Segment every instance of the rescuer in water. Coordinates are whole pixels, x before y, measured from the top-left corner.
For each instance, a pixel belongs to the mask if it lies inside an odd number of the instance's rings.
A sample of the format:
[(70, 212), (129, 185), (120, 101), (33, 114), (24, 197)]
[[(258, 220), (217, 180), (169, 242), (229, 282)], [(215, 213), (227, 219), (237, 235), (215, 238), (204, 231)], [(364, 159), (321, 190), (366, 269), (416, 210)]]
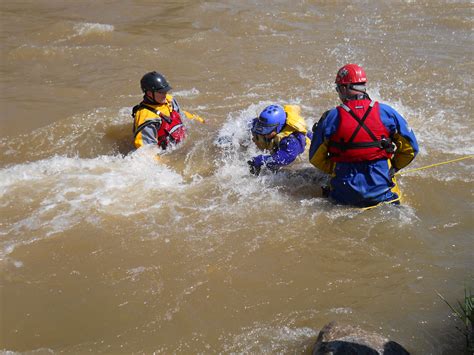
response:
[(327, 194), (338, 203), (364, 207), (374, 206), (382, 202), (399, 203), (401, 196), (394, 177), (396, 172), (410, 164), (419, 151), (416, 137), (404, 118), (390, 106), (371, 100), (366, 91), (367, 78), (363, 68), (355, 64), (346, 64), (337, 73), (335, 83), (342, 104), (324, 113), (318, 123), (314, 125), (309, 157), (311, 164), (332, 176)]
[(165, 151), (170, 144), (177, 144), (183, 141), (186, 136), (186, 129), (182, 121), (182, 114), (179, 106), (176, 100), (168, 93), (172, 88), (166, 80), (164, 76), (157, 72), (153, 71), (145, 74), (140, 81), (141, 87), (144, 94), (142, 102), (134, 107), (132, 113), (134, 120), (133, 132), (134, 134), (134, 144), (136, 149), (149, 144), (157, 145)]
[(307, 131), (306, 124), (300, 113), (300, 107), (295, 105), (286, 105), (282, 106), (274, 104), (265, 108), (257, 118), (253, 119), (251, 131), (253, 141), (260, 150), (266, 151), (271, 154), (264, 154), (254, 157), (248, 161), (251, 173), (255, 175), (259, 174), (262, 167), (267, 167), (270, 171), (275, 171), (282, 167), (290, 164), (301, 154), (305, 151), (305, 147), (310, 142), (307, 136)]

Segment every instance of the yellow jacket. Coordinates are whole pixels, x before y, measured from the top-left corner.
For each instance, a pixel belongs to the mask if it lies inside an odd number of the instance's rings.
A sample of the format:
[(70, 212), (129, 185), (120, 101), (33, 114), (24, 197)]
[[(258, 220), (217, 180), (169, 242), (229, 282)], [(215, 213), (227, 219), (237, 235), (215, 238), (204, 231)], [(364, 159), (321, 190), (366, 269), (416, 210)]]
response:
[(168, 117), (170, 116), (172, 111), (176, 111), (181, 114), (179, 105), (175, 99), (170, 95), (166, 95), (166, 104), (145, 104), (143, 103), (134, 107), (132, 115), (134, 118), (134, 124), (133, 128), (134, 136), (134, 144), (137, 149), (146, 144), (158, 144), (157, 135), (158, 130), (161, 124), (161, 119), (159, 115), (142, 106), (145, 105), (154, 110)]

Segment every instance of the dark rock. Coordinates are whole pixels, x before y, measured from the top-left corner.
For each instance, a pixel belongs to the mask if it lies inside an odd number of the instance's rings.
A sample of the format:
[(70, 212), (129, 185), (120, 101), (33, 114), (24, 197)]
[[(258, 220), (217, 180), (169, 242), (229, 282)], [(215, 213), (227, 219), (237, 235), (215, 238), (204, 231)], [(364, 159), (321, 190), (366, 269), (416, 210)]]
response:
[(376, 333), (365, 331), (357, 327), (349, 325), (341, 325), (331, 322), (322, 329), (319, 334), (313, 350), (313, 355), (377, 355), (381, 354), (386, 355), (406, 355), (410, 353), (401, 346), (401, 345), (382, 336)]

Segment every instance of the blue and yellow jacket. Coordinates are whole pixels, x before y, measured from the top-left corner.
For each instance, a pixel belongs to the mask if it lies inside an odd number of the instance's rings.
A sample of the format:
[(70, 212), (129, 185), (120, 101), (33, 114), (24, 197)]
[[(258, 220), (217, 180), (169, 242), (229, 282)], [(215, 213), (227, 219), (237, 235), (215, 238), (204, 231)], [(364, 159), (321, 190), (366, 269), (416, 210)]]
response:
[(391, 159), (382, 159), (358, 162), (335, 162), (329, 153), (329, 142), (338, 129), (340, 122), (340, 115), (338, 109), (334, 108), (324, 113), (320, 120), (313, 128), (313, 136), (310, 147), (309, 159), (312, 164), (321, 170), (332, 175), (330, 186), (330, 197), (339, 203), (365, 207), (377, 204), (386, 201), (393, 201), (400, 198), (392, 172), (401, 169), (408, 165), (418, 153), (418, 145), (414, 133), (405, 120), (398, 112), (388, 105), (379, 103), (378, 114), (383, 124), (389, 132), (391, 141), (396, 147)]
[[(264, 165), (271, 170), (276, 170), (281, 167), (288, 165), (294, 161), (297, 157), (305, 151), (305, 146), (311, 142), (307, 138), (307, 130), (305, 121), (300, 115), (300, 107), (295, 105), (283, 105), (284, 109), (287, 115), (287, 121), (281, 132), (270, 141), (263, 141), (261, 136), (254, 136), (252, 141), (262, 150), (268, 150), (271, 154), (258, 155), (252, 159), (254, 166), (258, 168)], [(252, 126), (256, 123), (256, 119), (253, 120)]]

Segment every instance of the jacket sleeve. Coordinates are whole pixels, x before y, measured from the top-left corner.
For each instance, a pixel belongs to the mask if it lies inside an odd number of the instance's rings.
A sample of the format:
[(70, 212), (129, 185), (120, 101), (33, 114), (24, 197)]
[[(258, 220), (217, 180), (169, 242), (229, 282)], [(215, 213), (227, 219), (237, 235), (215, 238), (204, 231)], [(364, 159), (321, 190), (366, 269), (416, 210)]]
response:
[(296, 159), (298, 155), (304, 152), (305, 146), (305, 137), (302, 133), (298, 133), (299, 136), (292, 134), (282, 139), (277, 150), (273, 154), (269, 155), (260, 155), (253, 158), (254, 165), (258, 167), (265, 165), (271, 170), (275, 170), (280, 167), (288, 165)]
[(329, 158), (328, 144), (330, 135), (331, 135), (336, 131), (338, 119), (337, 109), (333, 109), (324, 113), (317, 124), (314, 125), (312, 130), (313, 134), (310, 147), (309, 158), (310, 163), (319, 169), (326, 173), (331, 174), (333, 173), (335, 165)]
[(157, 134), (157, 126), (151, 124), (147, 126), (142, 130), (135, 136), (135, 140), (134, 142), (137, 149), (144, 145), (153, 144), (157, 145), (158, 143), (157, 138), (156, 140)]
[(392, 140), (396, 146), (396, 150), (392, 159), (392, 165), (398, 170), (407, 166), (414, 159), (418, 152), (418, 144), (414, 132), (409, 126), (406, 120), (395, 110), (389, 106), (384, 104), (379, 104), (380, 108), (380, 113), (382, 121), (390, 131)]
[(157, 136), (157, 132), (160, 126), (160, 120), (148, 115), (148, 110), (140, 110), (136, 113), (135, 124), (135, 130), (140, 129), (140, 131), (135, 135), (134, 140), (134, 144), (137, 149), (144, 145), (153, 144), (158, 145)]

